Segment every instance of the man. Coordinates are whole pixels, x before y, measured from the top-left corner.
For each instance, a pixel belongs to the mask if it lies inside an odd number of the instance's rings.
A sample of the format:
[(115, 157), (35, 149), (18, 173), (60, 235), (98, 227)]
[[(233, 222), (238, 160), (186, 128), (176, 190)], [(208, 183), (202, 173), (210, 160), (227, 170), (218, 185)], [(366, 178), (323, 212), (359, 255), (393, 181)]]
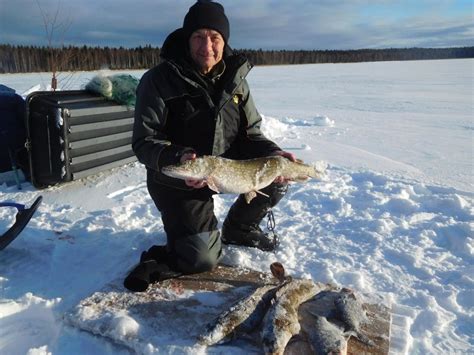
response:
[[(194, 273), (212, 270), (217, 264), (221, 255), (221, 239), (213, 209), (213, 193), (206, 185), (206, 181), (173, 179), (159, 172), (162, 167), (192, 159), (202, 155), (212, 155), (235, 159), (246, 159), (271, 155), (281, 155), (295, 161), (294, 155), (283, 151), (274, 143), (266, 138), (260, 130), (261, 118), (256, 109), (245, 78), (251, 67), (244, 56), (233, 54), (228, 44), (230, 29), (223, 7), (219, 3), (201, 0), (192, 5), (184, 18), (183, 27), (170, 34), (163, 45), (161, 55), (163, 62), (143, 75), (138, 87), (133, 138), (133, 149), (138, 158), (147, 168), (147, 185), (149, 192), (161, 215), (167, 237), (167, 246), (155, 246), (143, 253), (139, 264), (125, 280), (125, 287), (135, 291), (145, 290), (150, 282), (162, 280), (184, 273)], [(287, 187), (284, 180), (280, 178), (262, 191), (270, 197), (259, 195), (248, 205), (241, 195), (232, 206), (222, 227), (222, 242), (258, 248), (267, 251), (275, 250), (277, 242), (259, 228), (259, 223), (267, 213), (285, 194)]]

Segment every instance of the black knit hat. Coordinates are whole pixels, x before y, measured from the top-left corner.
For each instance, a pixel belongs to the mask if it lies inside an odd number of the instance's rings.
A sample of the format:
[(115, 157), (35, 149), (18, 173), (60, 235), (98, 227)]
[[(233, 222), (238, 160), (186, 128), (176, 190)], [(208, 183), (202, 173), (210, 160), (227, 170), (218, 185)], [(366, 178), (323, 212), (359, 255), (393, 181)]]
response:
[(183, 25), (183, 29), (186, 37), (189, 38), (193, 32), (199, 29), (204, 28), (212, 29), (219, 32), (222, 36), (225, 42), (227, 43), (230, 35), (230, 29), (229, 22), (225, 14), (223, 6), (219, 3), (208, 0), (198, 0), (189, 10), (184, 19)]

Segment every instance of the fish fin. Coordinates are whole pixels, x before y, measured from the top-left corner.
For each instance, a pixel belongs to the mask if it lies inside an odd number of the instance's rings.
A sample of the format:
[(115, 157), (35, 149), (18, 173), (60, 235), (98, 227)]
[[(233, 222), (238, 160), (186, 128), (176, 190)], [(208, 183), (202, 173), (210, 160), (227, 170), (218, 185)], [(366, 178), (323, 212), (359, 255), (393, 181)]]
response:
[(249, 192), (244, 194), (246, 202), (248, 203), (246, 204), (250, 204), (250, 202), (256, 197), (257, 193), (255, 191), (251, 191)]
[(300, 182), (305, 182), (309, 180), (311, 178), (308, 176), (297, 176), (299, 177), (295, 177), (293, 180), (293, 181)]
[(270, 196), (258, 190), (254, 190), (244, 194), (246, 201), (249, 204), (257, 195), (258, 194), (265, 196), (265, 197), (269, 198)]
[(208, 186), (211, 190), (217, 192), (215, 193), (220, 193), (220, 192), (217, 186), (216, 185), (215, 181), (210, 177), (206, 179), (206, 182)]

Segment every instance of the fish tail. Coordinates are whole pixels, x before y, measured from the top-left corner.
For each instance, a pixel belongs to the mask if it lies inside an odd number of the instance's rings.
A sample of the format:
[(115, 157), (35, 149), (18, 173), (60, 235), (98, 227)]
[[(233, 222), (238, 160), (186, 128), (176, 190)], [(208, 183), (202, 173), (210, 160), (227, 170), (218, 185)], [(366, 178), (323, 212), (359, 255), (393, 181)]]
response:
[(369, 346), (373, 346), (375, 345), (374, 342), (365, 335), (359, 332), (357, 332), (355, 337), (360, 341), (365, 344)]
[(309, 176), (312, 178), (321, 178), (325, 173), (327, 169), (328, 165), (326, 162), (322, 161), (318, 161), (310, 165), (311, 167)]
[(345, 332), (344, 331), (344, 336), (348, 339), (349, 337), (353, 337), (357, 339), (362, 343), (368, 346), (374, 346), (375, 344), (370, 338), (358, 331), (354, 330), (349, 330)]

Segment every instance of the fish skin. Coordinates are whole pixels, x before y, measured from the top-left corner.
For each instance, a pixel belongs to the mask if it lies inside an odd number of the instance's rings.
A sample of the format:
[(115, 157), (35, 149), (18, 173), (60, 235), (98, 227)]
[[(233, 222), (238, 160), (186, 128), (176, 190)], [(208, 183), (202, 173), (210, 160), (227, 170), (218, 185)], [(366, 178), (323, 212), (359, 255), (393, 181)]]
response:
[(314, 331), (309, 334), (308, 337), (315, 355), (325, 355), (329, 354), (334, 355), (347, 355), (347, 341), (345, 336), (343, 330), (327, 320), (326, 318), (315, 314), (311, 314), (315, 317)]
[(342, 292), (334, 299), (334, 304), (336, 308), (336, 317), (344, 323), (346, 332), (352, 334), (362, 342), (373, 347), (374, 343), (369, 338), (361, 333), (361, 325), (369, 320), (368, 319), (363, 309), (362, 305), (352, 292)]
[(281, 286), (281, 284), (277, 286), (270, 289), (263, 295), (261, 299), (257, 304), (255, 308), (249, 316), (236, 328), (236, 332), (240, 332), (249, 333), (256, 329), (262, 322), (266, 313), (267, 312), (276, 293)]
[(181, 164), (166, 166), (161, 169), (162, 173), (173, 178), (184, 179), (188, 179), (205, 180), (210, 189), (219, 193), (223, 193), (246, 194), (247, 202), (251, 201), (261, 189), (271, 184), (277, 177), (282, 176), (286, 179), (297, 181), (305, 181), (309, 178), (321, 178), (324, 170), (299, 162), (293, 162), (286, 158), (279, 156), (273, 156), (244, 160), (233, 160), (215, 156), (203, 156), (192, 160), (188, 160)]
[(233, 332), (237, 327), (239, 330), (249, 332), (259, 325), (263, 318), (265, 313), (269, 306), (277, 287), (274, 285), (265, 285), (256, 289), (248, 296), (238, 301), (232, 306), (221, 314), (213, 321), (207, 325), (204, 334), (201, 335), (198, 340), (200, 344), (208, 346), (216, 344)]
[(301, 328), (298, 318), (298, 311), (299, 305), (313, 297), (322, 290), (322, 287), (310, 280), (291, 280), (279, 289), (275, 296), (276, 300), (267, 313), (263, 321), (263, 325), (261, 335), (264, 350), (265, 354), (283, 354), (286, 347), (291, 337), (299, 333)]

